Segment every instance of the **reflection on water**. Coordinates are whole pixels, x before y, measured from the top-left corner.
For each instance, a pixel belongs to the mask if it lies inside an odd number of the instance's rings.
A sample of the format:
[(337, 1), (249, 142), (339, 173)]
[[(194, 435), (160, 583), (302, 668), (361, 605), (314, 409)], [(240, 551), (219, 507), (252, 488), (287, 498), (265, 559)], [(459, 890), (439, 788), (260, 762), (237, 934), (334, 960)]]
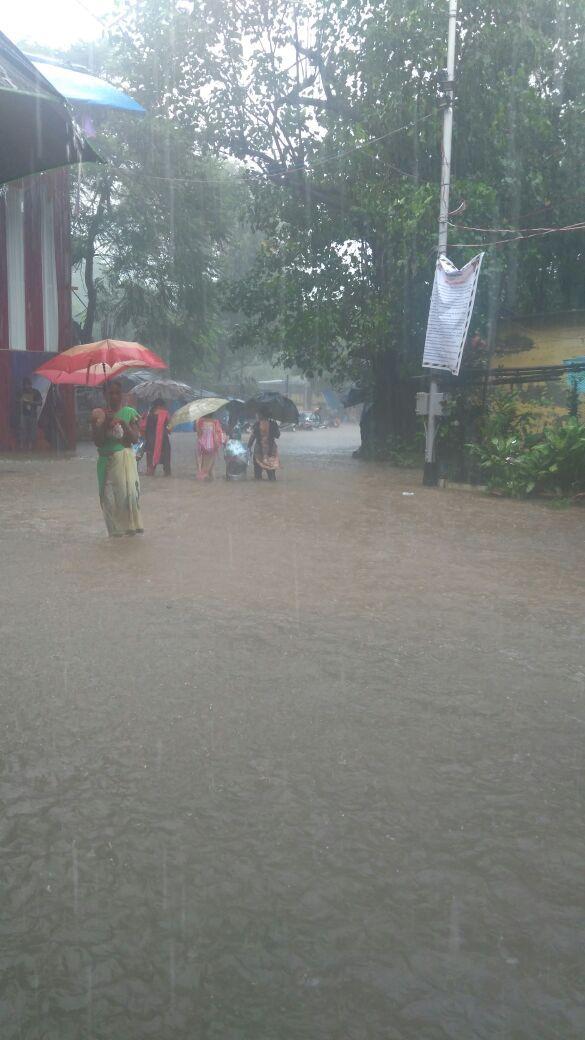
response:
[(3, 560), (2, 665), (2, 1038), (36, 1040), (209, 1038), (224, 1040), (504, 1038), (512, 1040), (582, 1036), (583, 814), (582, 516), (462, 494), (422, 491), (419, 477), (351, 461), (351, 430), (291, 435), (284, 440), (281, 483), (195, 485), (190, 441), (175, 438), (177, 479), (144, 481), (145, 541), (113, 544), (105, 539), (97, 507), (93, 468), (87, 461), (1, 465), (0, 536)]

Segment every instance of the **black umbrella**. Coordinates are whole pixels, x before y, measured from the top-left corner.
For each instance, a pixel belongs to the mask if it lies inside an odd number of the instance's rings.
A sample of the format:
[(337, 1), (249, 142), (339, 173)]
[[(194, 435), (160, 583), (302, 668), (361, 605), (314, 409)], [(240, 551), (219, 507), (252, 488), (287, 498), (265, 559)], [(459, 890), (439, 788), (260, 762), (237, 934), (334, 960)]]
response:
[(221, 421), (224, 421), (224, 415), (229, 425), (248, 419), (248, 410), (246, 402), (240, 399), (235, 398), (231, 398), (221, 410), (219, 417)]
[(246, 413), (248, 417), (252, 417), (262, 410), (266, 409), (268, 417), (283, 423), (297, 423), (299, 419), (298, 409), (291, 399), (275, 391), (264, 391), (245, 402)]
[[(157, 381), (161, 378), (159, 372), (146, 369), (136, 369), (121, 373), (117, 376), (117, 380), (121, 385), (124, 392), (127, 393), (132, 392), (134, 387), (145, 382)], [(190, 394), (185, 401), (190, 401), (194, 399), (212, 397), (220, 397), (223, 395), (218, 392), (204, 388), (199, 386), (195, 387), (190, 386), (189, 387)], [(189, 385), (180, 383), (179, 385), (188, 386)]]
[(141, 380), (133, 386), (132, 391), (137, 400), (151, 404), (159, 398), (166, 402), (176, 402), (186, 403), (194, 399), (196, 392), (187, 384), (170, 379), (158, 379)]
[(146, 369), (135, 369), (122, 372), (118, 375), (116, 381), (121, 385), (123, 392), (129, 392), (137, 385), (145, 381), (160, 377), (159, 373), (154, 371), (150, 371)]
[(46, 170), (82, 162), (102, 162), (77, 129), (65, 100), (25, 56), (4, 34), (0, 32), (0, 138), (2, 145), (0, 152), (0, 184)]

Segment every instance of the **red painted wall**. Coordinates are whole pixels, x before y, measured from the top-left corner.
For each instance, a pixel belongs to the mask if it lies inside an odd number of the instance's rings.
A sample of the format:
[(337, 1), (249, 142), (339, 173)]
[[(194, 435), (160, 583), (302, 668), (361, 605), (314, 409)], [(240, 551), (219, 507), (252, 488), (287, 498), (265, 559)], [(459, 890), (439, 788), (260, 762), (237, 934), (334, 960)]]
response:
[(41, 229), (41, 203), (43, 187), (42, 179), (37, 175), (26, 180), (24, 194), (24, 252), (26, 311), (26, 346), (28, 351), (44, 351), (43, 301)]
[[(72, 345), (72, 292), (71, 287), (72, 279), (70, 188), (69, 178), (70, 174), (68, 167), (53, 172), (51, 182), (54, 201), (54, 223), (59, 322), (59, 350), (64, 350)], [(62, 394), (64, 427), (69, 449), (74, 451), (76, 444), (75, 396), (73, 388), (64, 388)]]
[(5, 243), (5, 220), (6, 218), (4, 204), (0, 201), (0, 349), (8, 349), (9, 338), (8, 323), (8, 299), (7, 276), (7, 263)]
[[(64, 350), (72, 344), (71, 292), (71, 264), (69, 171), (65, 168), (26, 180), (24, 195), (24, 247), (25, 253), (26, 351), (10, 351), (8, 347), (9, 333), (4, 200), (0, 197), (0, 450), (10, 450), (16, 447), (14, 431), (12, 427), (14, 398), (22, 381), (22, 374), (31, 374), (42, 360), (34, 361), (30, 354), (44, 351), (44, 341), (41, 229), (41, 199), (43, 190), (50, 190), (53, 194), (55, 246), (59, 320), (59, 349)], [(63, 394), (64, 421), (70, 449), (75, 447), (74, 395), (72, 391)]]
[(11, 429), (12, 385), (10, 362), (10, 352), (6, 350), (0, 350), (0, 450), (10, 450), (15, 447)]

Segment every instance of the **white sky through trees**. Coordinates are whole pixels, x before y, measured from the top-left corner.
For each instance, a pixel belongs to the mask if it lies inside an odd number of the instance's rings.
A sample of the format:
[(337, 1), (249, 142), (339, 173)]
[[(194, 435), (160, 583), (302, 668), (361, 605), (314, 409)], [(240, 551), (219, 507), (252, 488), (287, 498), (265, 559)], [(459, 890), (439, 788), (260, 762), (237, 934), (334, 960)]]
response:
[(25, 41), (32, 50), (36, 44), (53, 48), (66, 48), (77, 40), (92, 40), (100, 37), (108, 23), (112, 18), (113, 0), (18, 0), (18, 2), (0, 5), (0, 30), (16, 43)]

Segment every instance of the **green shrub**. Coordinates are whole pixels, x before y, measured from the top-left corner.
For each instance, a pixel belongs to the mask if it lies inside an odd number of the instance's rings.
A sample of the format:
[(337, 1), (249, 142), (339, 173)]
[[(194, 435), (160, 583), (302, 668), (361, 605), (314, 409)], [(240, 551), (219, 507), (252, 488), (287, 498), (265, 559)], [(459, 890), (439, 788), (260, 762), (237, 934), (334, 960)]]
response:
[(574, 495), (585, 490), (585, 426), (572, 416), (561, 424), (548, 428), (536, 439), (534, 435), (492, 436), (479, 445), (470, 445), (469, 449), (484, 472), (489, 488), (517, 497), (541, 493), (559, 496)]
[(473, 483), (485, 481), (486, 477), (481, 471), (493, 471), (499, 487), (511, 494), (515, 494), (516, 470), (513, 475), (507, 460), (519, 456), (526, 444), (534, 415), (523, 405), (518, 391), (498, 391), (490, 396), (489, 409), (486, 410), (482, 387), (476, 388), (465, 388), (451, 395), (439, 428), (439, 457), (451, 480), (469, 480)]

